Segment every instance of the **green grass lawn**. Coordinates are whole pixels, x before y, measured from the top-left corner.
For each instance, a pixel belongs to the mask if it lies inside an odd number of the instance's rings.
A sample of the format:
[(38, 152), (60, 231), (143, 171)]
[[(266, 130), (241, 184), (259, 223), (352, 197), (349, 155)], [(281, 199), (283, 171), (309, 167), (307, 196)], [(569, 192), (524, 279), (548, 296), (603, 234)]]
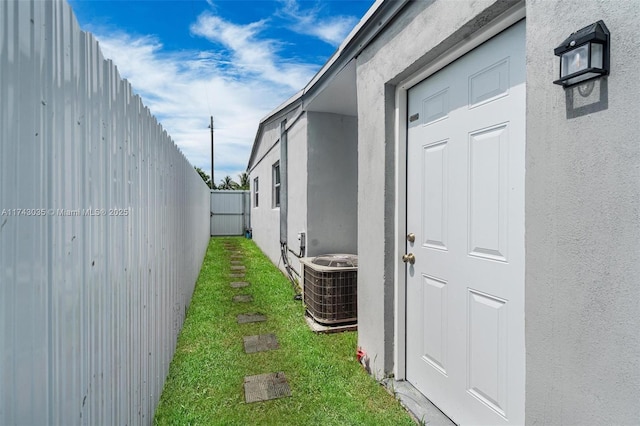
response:
[[(357, 333), (353, 332), (319, 335), (312, 332), (305, 323), (302, 302), (293, 300), (294, 293), (291, 284), (251, 240), (240, 238), (211, 238), (203, 265), (154, 420), (155, 425), (413, 425), (409, 415), (387, 391), (367, 374), (356, 360)], [(248, 404), (244, 403), (243, 376), (284, 371), (291, 389), (292, 397)], [(223, 241), (235, 241), (245, 255), (246, 279), (252, 285), (239, 289), (230, 288), (230, 271), (229, 254), (223, 246)], [(250, 354), (244, 354), (243, 336), (275, 332), (280, 345), (279, 350)], [(258, 312), (268, 315), (265, 323), (237, 324), (236, 314)], [(239, 294), (252, 294), (254, 303), (232, 303), (232, 297)]]

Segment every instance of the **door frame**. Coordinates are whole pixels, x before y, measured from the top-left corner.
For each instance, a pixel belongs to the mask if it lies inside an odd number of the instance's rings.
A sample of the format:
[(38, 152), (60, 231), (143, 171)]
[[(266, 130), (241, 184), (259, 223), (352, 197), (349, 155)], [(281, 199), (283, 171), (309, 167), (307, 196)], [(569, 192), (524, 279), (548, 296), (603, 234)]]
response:
[(525, 2), (520, 2), (479, 30), (467, 40), (459, 43), (428, 65), (402, 81), (396, 86), (395, 95), (395, 108), (394, 112), (395, 132), (394, 138), (395, 148), (395, 198), (394, 251), (396, 258), (394, 269), (394, 365), (393, 372), (396, 380), (406, 380), (406, 268), (400, 257), (405, 253), (407, 224), (406, 217), (407, 189), (406, 183), (408, 178), (406, 165), (407, 161), (407, 107), (408, 91), (413, 87), (488, 40), (525, 18), (526, 14)]

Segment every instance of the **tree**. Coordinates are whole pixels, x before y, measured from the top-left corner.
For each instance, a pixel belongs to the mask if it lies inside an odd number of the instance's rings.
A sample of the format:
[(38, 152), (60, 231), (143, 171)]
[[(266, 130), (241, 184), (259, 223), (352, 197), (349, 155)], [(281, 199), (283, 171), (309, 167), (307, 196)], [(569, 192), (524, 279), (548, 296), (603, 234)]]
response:
[(210, 176), (200, 168), (198, 167), (194, 167), (197, 172), (198, 172), (205, 183), (210, 188), (215, 189), (215, 185), (213, 185), (213, 188), (212, 188), (212, 184)]
[(223, 180), (222, 179), (220, 184), (219, 184), (217, 189), (222, 190), (234, 190), (239, 188), (237, 187), (239, 187), (237, 183), (233, 181), (231, 177), (227, 175)]
[(244, 172), (238, 175), (239, 179), (239, 185), (238, 189), (244, 190), (248, 190), (250, 189), (250, 185), (249, 176), (246, 172)]

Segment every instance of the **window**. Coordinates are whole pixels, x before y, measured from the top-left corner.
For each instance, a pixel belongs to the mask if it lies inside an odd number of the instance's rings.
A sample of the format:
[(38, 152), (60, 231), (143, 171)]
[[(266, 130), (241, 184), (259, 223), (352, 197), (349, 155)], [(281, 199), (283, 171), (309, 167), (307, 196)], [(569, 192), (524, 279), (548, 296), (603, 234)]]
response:
[(257, 176), (253, 181), (254, 201), (254, 207), (258, 207), (259, 205), (259, 181)]
[(273, 207), (275, 208), (280, 206), (280, 165), (278, 160), (273, 166)]

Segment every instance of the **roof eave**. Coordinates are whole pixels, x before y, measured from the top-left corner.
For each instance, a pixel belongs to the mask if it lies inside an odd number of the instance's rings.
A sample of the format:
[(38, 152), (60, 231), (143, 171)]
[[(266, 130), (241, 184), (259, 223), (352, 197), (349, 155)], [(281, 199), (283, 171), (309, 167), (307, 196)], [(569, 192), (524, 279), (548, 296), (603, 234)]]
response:
[(410, 0), (378, 0), (373, 4), (335, 52), (302, 90), (272, 111), (260, 121), (246, 170), (250, 169), (262, 134), (264, 125), (283, 114), (283, 110), (289, 111), (291, 105), (298, 102), (304, 103), (306, 97), (312, 97), (315, 92), (322, 90), (331, 79), (338, 73), (370, 43), (388, 24)]

